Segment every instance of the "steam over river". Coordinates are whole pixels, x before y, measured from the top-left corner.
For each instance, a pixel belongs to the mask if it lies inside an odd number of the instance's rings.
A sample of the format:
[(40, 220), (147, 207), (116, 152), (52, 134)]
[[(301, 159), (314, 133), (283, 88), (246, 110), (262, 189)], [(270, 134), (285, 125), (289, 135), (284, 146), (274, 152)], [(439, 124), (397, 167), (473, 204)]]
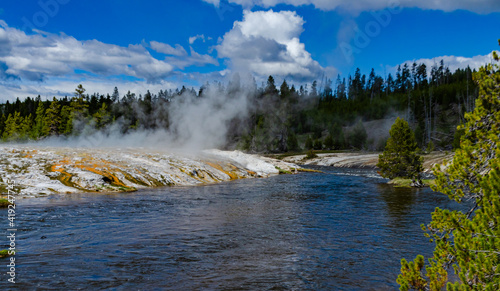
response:
[[(395, 281), (399, 271), (401, 258), (413, 259), (417, 254), (432, 255), (433, 245), (423, 235), (419, 224), (430, 222), (430, 214), (436, 206), (451, 208), (455, 205), (443, 195), (435, 193), (428, 189), (399, 189), (389, 186), (372, 171), (322, 168), (326, 174), (308, 173), (278, 176), (267, 179), (251, 179), (198, 187), (172, 187), (126, 194), (73, 194), (18, 201), (17, 214), (18, 229), (16, 262), (17, 282), (15, 286), (7, 281), (7, 259), (1, 259), (0, 289), (16, 288), (33, 289), (83, 289), (154, 290), (158, 289), (189, 290), (209, 289), (214, 290), (392, 290), (397, 287)], [(6, 210), (2, 208), (0, 217), (7, 217)]]

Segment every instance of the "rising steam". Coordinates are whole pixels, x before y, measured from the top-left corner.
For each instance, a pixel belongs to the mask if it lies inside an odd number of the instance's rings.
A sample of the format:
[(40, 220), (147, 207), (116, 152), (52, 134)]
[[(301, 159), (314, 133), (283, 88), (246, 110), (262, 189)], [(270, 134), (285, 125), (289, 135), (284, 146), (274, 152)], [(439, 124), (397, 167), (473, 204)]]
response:
[[(158, 150), (172, 150), (195, 151), (212, 148), (220, 148), (227, 144), (227, 136), (230, 124), (238, 120), (243, 120), (248, 117), (252, 104), (249, 99), (256, 92), (252, 86), (240, 86), (240, 78), (237, 74), (232, 80), (226, 91), (218, 86), (204, 86), (203, 94), (199, 96), (188, 90), (182, 94), (169, 99), (166, 103), (156, 103), (152, 111), (147, 113), (137, 106), (132, 107), (136, 116), (149, 119), (152, 124), (161, 125), (154, 129), (144, 127), (139, 125), (137, 129), (123, 133), (123, 129), (130, 123), (124, 116), (109, 125), (98, 130), (93, 123), (86, 120), (74, 120), (74, 134), (69, 137), (50, 137), (32, 144), (41, 146), (72, 147), (110, 147), (117, 148), (140, 147)], [(168, 128), (164, 127), (165, 123), (168, 123)], [(169, 120), (164, 120), (167, 115)]]

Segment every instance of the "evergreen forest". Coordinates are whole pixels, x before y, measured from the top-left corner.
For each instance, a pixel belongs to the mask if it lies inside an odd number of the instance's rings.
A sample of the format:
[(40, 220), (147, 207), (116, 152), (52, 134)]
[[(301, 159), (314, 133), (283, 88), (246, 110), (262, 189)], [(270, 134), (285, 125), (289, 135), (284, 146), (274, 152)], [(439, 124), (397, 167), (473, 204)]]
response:
[(373, 69), (367, 75), (358, 68), (353, 75), (345, 77), (338, 75), (335, 80), (324, 78), (309, 85), (289, 85), (286, 80), (278, 85), (272, 75), (259, 86), (253, 80), (253, 84), (244, 84), (236, 73), (226, 85), (219, 82), (207, 83), (197, 89), (183, 87), (179, 89), (154, 92), (138, 95), (129, 91), (122, 95), (116, 87), (113, 92), (105, 94), (89, 94), (82, 85), (78, 85), (73, 96), (44, 100), (40, 97), (17, 98), (14, 102), (6, 102), (0, 105), (0, 135), (3, 142), (23, 142), (44, 139), (51, 136), (70, 137), (88, 133), (89, 127), (96, 131), (111, 127), (122, 134), (138, 131), (163, 129), (168, 131), (175, 122), (172, 113), (175, 103), (205, 98), (208, 93), (229, 97), (245, 95), (249, 114), (234, 116), (226, 123), (227, 139), (219, 146), (224, 149), (241, 149), (249, 152), (270, 153), (295, 152), (305, 150), (383, 150), (388, 136), (373, 136), (371, 126), (380, 127), (379, 121), (390, 119), (390, 126), (398, 116), (407, 120), (414, 132), (419, 148), (430, 150), (436, 149), (447, 150), (458, 147), (462, 132), (455, 129), (465, 122), (465, 113), (473, 111), (479, 88), (472, 79), (473, 71), (469, 67), (451, 72), (442, 60), (429, 68), (424, 64), (405, 64), (397, 67), (396, 75), (378, 76)]

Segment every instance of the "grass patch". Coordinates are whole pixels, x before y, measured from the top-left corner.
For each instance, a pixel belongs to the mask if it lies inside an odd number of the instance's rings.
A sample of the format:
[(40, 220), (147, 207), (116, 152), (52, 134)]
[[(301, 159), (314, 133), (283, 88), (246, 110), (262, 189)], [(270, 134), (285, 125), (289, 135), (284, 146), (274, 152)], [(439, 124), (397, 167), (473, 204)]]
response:
[(392, 185), (395, 187), (404, 187), (411, 188), (410, 184), (411, 186), (412, 180), (410, 179), (400, 178), (396, 178), (389, 181), (388, 184)]
[[(361, 150), (351, 150), (347, 149), (339, 150), (334, 150), (322, 149), (320, 150), (312, 150), (316, 153), (321, 154), (328, 154), (345, 153), (367, 153), (367, 151)], [(306, 153), (310, 150), (306, 150), (308, 151), (303, 152), (304, 155)]]
[(425, 186), (435, 186), (436, 184), (436, 180), (434, 179), (423, 179), (422, 182), (423, 182)]
[[(309, 150), (307, 151), (292, 152), (288, 152), (281, 154), (271, 154), (265, 155), (263, 156), (274, 158), (281, 160), (288, 157), (302, 155), (306, 155), (313, 150)], [(349, 153), (354, 151), (346, 150), (314, 150), (314, 153), (323, 154), (346, 153)]]
[[(398, 178), (396, 178), (392, 180), (387, 183), (395, 187), (399, 187), (412, 188), (411, 183), (412, 185), (412, 179)], [(435, 179), (423, 179), (422, 182), (426, 188), (432, 185), (435, 185)]]
[(279, 174), (292, 174), (292, 172), (285, 170), (282, 169), (276, 166), (275, 168), (279, 171)]
[(324, 173), (323, 171), (310, 169), (301, 168), (297, 168), (297, 171), (300, 172), (305, 172), (320, 173)]
[(0, 199), (0, 208), (7, 208), (8, 206), (8, 205), (12, 204), (6, 199)]
[(6, 250), (0, 250), (0, 258), (4, 258), (9, 256), (8, 251), (9, 250), (4, 249)]
[(309, 150), (311, 151), (308, 151), (305, 158), (303, 159), (313, 159), (318, 157), (314, 151), (313, 150)]
[(300, 155), (305, 154), (302, 152), (287, 152), (287, 153), (276, 155), (278, 156), (274, 155), (270, 155), (269, 157), (274, 158), (281, 160), (283, 160), (283, 159), (288, 157)]

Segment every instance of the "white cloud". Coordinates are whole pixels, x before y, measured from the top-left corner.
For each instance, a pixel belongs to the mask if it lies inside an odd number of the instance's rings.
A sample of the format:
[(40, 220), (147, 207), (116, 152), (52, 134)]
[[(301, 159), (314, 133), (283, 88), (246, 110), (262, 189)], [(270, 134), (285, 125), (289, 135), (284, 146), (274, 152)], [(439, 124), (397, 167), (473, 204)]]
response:
[[(493, 62), (492, 53), (485, 55), (479, 55), (471, 57), (453, 56), (442, 56), (429, 59), (430, 58), (425, 58), (403, 62), (411, 66), (414, 62), (421, 65), (421, 63), (425, 64), (428, 70), (428, 73), (430, 73), (431, 67), (435, 65), (439, 66), (439, 61), (443, 60), (445, 66), (449, 68), (451, 72), (453, 72), (458, 69), (463, 69), (469, 66), (472, 70), (476, 69), (477, 71), (480, 67)], [(390, 71), (395, 71), (397, 67), (389, 67)]]
[(187, 54), (186, 50), (181, 45), (177, 44), (176, 43), (175, 48), (167, 44), (155, 41), (151, 41), (150, 43), (150, 47), (157, 52), (168, 55), (179, 56), (186, 56)]
[(220, 3), (220, 0), (202, 0), (205, 2), (212, 4), (217, 7), (219, 7)]
[(153, 58), (142, 45), (131, 45), (124, 47), (105, 43), (95, 40), (80, 41), (73, 37), (62, 34), (58, 35), (47, 33), (37, 32), (33, 35), (28, 35), (23, 31), (10, 27), (3, 21), (0, 25), (0, 75), (15, 77), (25, 80), (44, 80), (48, 77), (61, 76), (73, 74), (75, 70), (81, 70), (102, 76), (125, 75), (145, 79), (151, 82), (155, 82), (171, 75), (174, 68), (170, 63)]
[[(89, 93), (99, 92), (103, 94), (111, 93), (114, 87), (139, 94), (144, 94), (148, 88), (153, 92), (178, 87), (181, 83), (173, 84), (165, 79), (176, 80), (187, 76), (175, 68), (182, 69), (193, 65), (202, 66), (209, 64), (219, 65), (218, 60), (209, 55), (200, 54), (190, 47), (190, 54), (180, 45), (173, 46), (155, 41), (138, 45), (130, 45), (126, 47), (104, 43), (97, 40), (80, 41), (73, 37), (62, 34), (57, 35), (40, 31), (36, 31), (29, 35), (22, 31), (8, 26), (4, 21), (0, 20), (0, 99), (6, 100), (30, 96), (34, 97), (40, 95), (44, 98), (71, 96), (78, 84), (82, 83)], [(148, 49), (167, 55), (163, 60), (155, 58), (149, 53)]]
[(190, 48), (190, 55), (183, 58), (169, 57), (166, 58), (167, 61), (172, 64), (181, 69), (183, 69), (187, 67), (195, 65), (196, 66), (203, 66), (209, 64), (216, 65), (218, 67), (219, 63), (216, 59), (209, 55), (202, 55), (198, 53), (191, 47)]
[(132, 81), (112, 79), (77, 79), (53, 78), (43, 83), (32, 81), (23, 81), (17, 80), (6, 82), (0, 81), (0, 93), (1, 91), (0, 102), (11, 101), (18, 97), (21, 98), (29, 97), (34, 98), (40, 94), (42, 100), (48, 99), (50, 100), (54, 97), (61, 98), (65, 96), (73, 96), (75, 89), (78, 84), (82, 84), (87, 93), (111, 94), (115, 86), (117, 86), (122, 97), (128, 91), (144, 95), (149, 89), (151, 93), (156, 93), (161, 90), (165, 90), (178, 88), (180, 84), (164, 81), (160, 81), (156, 83), (152, 84), (145, 81)]
[[(287, 4), (296, 6), (307, 5), (314, 5), (316, 8), (329, 11), (338, 9), (348, 11), (354, 13), (358, 13), (364, 11), (370, 11), (381, 10), (389, 7), (416, 8), (447, 11), (447, 12), (461, 9), (483, 14), (500, 11), (500, 1), (496, 0), (478, 0), (474, 1), (468, 0), (444, 1), (440, 0), (422, 0), (418, 1), (414, 0), (359, 0), (355, 1), (335, 0), (227, 0), (231, 3), (238, 4), (246, 8), (250, 8), (255, 6), (268, 7), (273, 7), (279, 4)], [(219, 6), (221, 0), (203, 0), (204, 1)]]
[(201, 39), (204, 43), (205, 41), (205, 37), (202, 33), (201, 35), (197, 35), (192, 37), (189, 37), (189, 44), (192, 45), (196, 40)]
[(303, 30), (304, 20), (294, 12), (288, 11), (274, 12), (273, 10), (252, 12), (248, 10), (244, 12), (243, 20), (235, 22), (232, 29), (224, 35), (216, 49), (220, 58), (227, 58), (235, 71), (248, 71), (263, 76), (272, 75), (289, 76), (295, 79), (310, 79), (316, 77), (324, 70), (317, 62), (313, 60), (310, 53), (306, 51), (304, 44), (300, 42), (299, 37)]

